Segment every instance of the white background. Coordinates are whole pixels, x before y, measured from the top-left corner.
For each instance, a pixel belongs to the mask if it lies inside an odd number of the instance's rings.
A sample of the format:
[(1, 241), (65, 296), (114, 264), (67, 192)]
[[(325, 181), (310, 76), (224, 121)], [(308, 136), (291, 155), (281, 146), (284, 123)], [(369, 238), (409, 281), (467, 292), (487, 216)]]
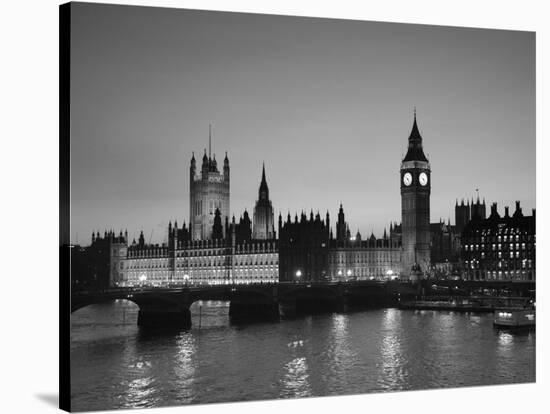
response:
[[(58, 361), (58, 1), (18, 1), (2, 2), (1, 23), (1, 79), (0, 100), (2, 104), (0, 121), (1, 220), (0, 349), (0, 403), (3, 412), (54, 412), (57, 408)], [(545, 313), (549, 272), (545, 254), (548, 250), (548, 202), (549, 144), (542, 142), (548, 125), (549, 19), (543, 1), (386, 1), (366, 2), (338, 1), (314, 2), (283, 0), (265, 2), (204, 0), (200, 1), (162, 1), (104, 2), (328, 17), (537, 31), (537, 250), (539, 259), (537, 265), (538, 322), (537, 327), (537, 385), (485, 387), (325, 398), (153, 409), (148, 413), (208, 413), (222, 410), (229, 413), (244, 413), (292, 411), (333, 412), (347, 410), (356, 412), (377, 411), (472, 413), (487, 411), (494, 413), (548, 412), (549, 395), (547, 333)]]

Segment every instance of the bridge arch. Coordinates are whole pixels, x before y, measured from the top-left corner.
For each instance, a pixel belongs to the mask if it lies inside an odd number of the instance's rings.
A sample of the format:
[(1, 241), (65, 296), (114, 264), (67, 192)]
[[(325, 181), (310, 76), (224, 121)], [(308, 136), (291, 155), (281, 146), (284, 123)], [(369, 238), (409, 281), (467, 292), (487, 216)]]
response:
[(127, 298), (106, 298), (92, 301), (80, 301), (71, 305), (71, 315), (77, 312), (92, 306), (100, 304), (112, 303), (116, 303), (118, 301), (123, 301), (131, 303), (139, 308), (139, 304), (132, 300)]

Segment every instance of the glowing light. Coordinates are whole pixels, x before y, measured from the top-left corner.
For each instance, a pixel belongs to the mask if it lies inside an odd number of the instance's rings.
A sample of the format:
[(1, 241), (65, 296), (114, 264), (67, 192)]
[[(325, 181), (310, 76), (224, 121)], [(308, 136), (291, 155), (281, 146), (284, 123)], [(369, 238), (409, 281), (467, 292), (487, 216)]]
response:
[(352, 271), (351, 270), (347, 270), (347, 276), (351, 276), (352, 275)]
[(139, 277), (139, 279), (141, 282), (145, 282), (147, 280), (147, 276), (145, 274), (141, 274)]
[(301, 270), (297, 270), (296, 273), (296, 277), (298, 277), (298, 278), (302, 276), (302, 274)]

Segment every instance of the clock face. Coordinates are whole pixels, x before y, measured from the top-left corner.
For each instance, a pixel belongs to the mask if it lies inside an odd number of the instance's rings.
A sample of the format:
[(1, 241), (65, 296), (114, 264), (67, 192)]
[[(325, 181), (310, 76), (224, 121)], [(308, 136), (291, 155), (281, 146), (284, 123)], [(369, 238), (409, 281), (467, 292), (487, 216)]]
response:
[(428, 177), (426, 173), (424, 172), (422, 172), (419, 176), (419, 181), (422, 186), (426, 186), (428, 182)]
[(408, 173), (405, 173), (403, 177), (403, 181), (404, 185), (408, 186), (411, 185), (412, 181), (412, 177), (411, 173), (407, 172)]

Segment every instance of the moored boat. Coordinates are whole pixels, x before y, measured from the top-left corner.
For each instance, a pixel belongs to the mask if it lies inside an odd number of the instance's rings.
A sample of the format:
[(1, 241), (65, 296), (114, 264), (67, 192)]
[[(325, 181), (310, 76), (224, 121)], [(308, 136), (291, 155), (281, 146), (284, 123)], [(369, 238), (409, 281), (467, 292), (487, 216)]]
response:
[(495, 310), (494, 315), (494, 325), (500, 327), (530, 327), (536, 325), (536, 313), (534, 308), (524, 309), (501, 309)]

